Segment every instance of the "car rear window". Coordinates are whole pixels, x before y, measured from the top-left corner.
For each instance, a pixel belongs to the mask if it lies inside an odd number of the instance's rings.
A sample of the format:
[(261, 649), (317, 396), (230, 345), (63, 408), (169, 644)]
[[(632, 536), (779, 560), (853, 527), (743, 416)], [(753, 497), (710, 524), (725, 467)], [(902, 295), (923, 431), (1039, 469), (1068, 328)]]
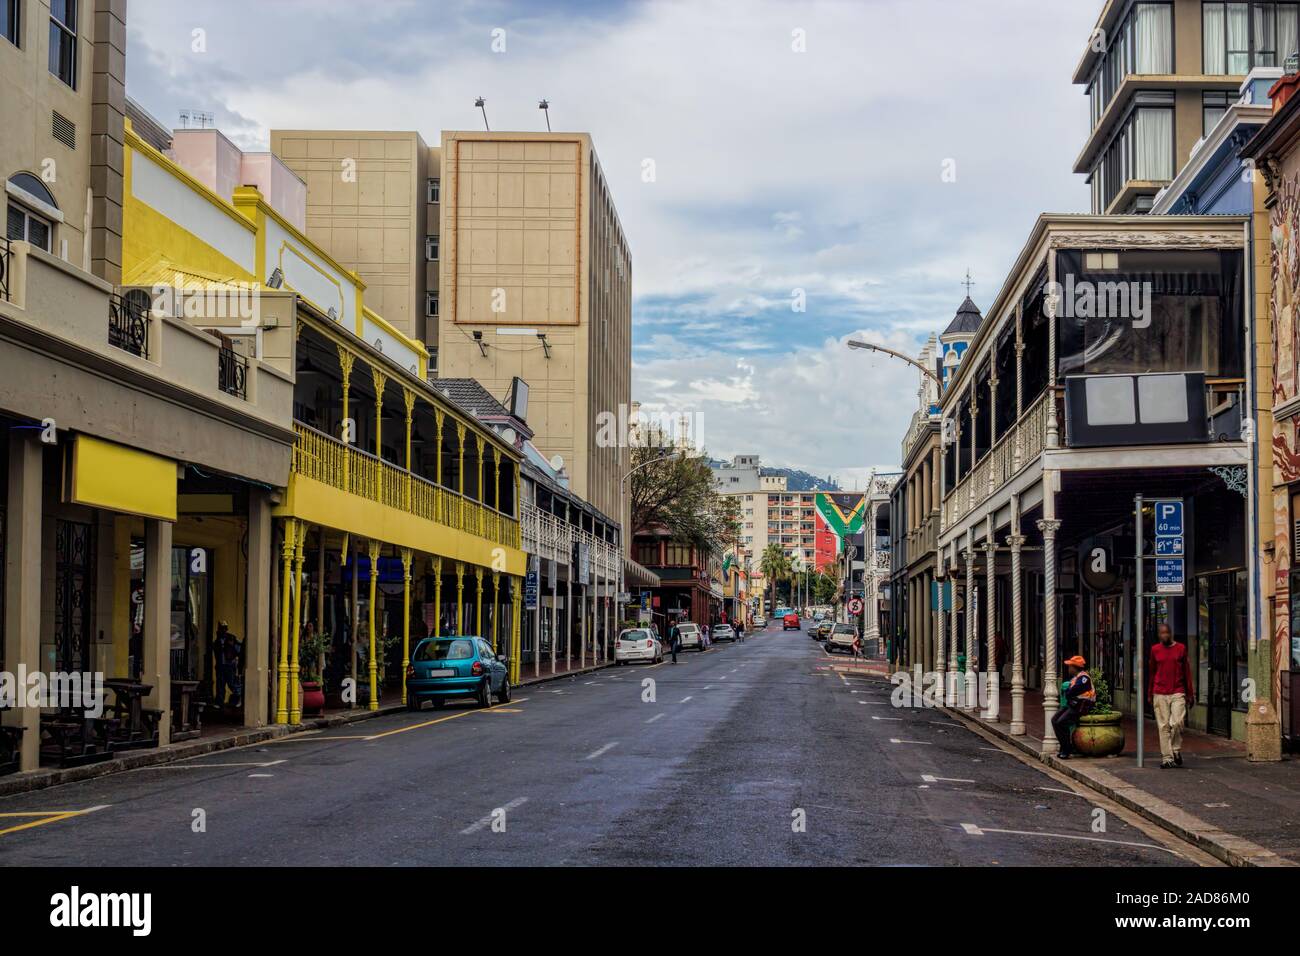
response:
[(620, 634), (620, 639), (637, 641), (646, 640), (650, 638), (649, 632), (642, 630), (629, 630)]
[(474, 658), (473, 642), (467, 639), (435, 640), (422, 644), (417, 651), (414, 660), (419, 661), (444, 660), (465, 660)]
[(840, 634), (854, 634), (855, 630), (851, 625), (843, 624), (838, 624), (833, 626), (833, 633)]

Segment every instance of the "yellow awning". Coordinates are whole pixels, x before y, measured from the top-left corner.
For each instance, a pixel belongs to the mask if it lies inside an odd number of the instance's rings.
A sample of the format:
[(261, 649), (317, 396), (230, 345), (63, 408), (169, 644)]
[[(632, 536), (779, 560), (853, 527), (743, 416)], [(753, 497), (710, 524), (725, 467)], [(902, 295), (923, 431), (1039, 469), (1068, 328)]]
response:
[(119, 512), (172, 521), (177, 518), (177, 464), (172, 460), (86, 435), (76, 435), (73, 443), (67, 485), (67, 497), (70, 502)]

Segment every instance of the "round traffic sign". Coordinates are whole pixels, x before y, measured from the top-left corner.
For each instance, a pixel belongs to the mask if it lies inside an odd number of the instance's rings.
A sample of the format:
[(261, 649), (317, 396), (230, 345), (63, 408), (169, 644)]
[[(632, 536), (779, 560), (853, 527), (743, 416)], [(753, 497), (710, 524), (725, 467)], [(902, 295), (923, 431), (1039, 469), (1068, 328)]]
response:
[(863, 605), (861, 599), (857, 598), (853, 598), (849, 603), (849, 612), (855, 615), (862, 613)]

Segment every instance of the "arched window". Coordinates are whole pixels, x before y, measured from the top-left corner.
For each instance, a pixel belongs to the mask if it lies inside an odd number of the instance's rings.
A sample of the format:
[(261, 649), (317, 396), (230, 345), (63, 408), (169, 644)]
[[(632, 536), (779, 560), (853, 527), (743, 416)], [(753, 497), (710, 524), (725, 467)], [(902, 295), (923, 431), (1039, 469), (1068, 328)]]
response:
[(53, 228), (51, 218), (41, 212), (48, 211), (57, 212), (58, 207), (52, 194), (39, 178), (29, 173), (19, 172), (8, 178), (10, 184), (6, 234), (8, 239), (25, 241), (47, 252), (51, 251), (51, 245)]

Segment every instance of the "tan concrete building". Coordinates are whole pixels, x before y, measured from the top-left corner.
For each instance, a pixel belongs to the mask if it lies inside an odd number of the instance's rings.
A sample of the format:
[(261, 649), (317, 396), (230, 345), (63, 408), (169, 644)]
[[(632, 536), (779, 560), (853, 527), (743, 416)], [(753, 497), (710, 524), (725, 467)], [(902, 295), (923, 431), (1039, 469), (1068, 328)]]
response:
[(441, 375), (477, 378), (500, 399), (517, 375), (531, 387), (527, 420), (535, 434), (534, 443), (549, 456), (563, 457), (573, 491), (607, 514), (620, 515), (619, 486), (630, 456), (624, 442), (608, 440), (615, 429), (600, 430), (601, 415), (617, 417), (631, 403), (631, 262), (629, 248), (590, 137), (582, 133), (540, 133), (444, 131), (442, 139), (442, 187), (441, 314), (438, 329), (438, 368)]
[(582, 133), (444, 131), (440, 146), (428, 147), (417, 132), (273, 130), (270, 148), (307, 183), (307, 234), (340, 262), (358, 272), (370, 292), (379, 289), (380, 310), (396, 327), (430, 345), (430, 377), (475, 378), (504, 403), (517, 376), (529, 385), (527, 420), (539, 450), (562, 459), (573, 492), (609, 515), (620, 514), (619, 486), (630, 457), (624, 442), (608, 440), (619, 428), (600, 429), (600, 423), (631, 420), (631, 262), (629, 248), (589, 135)]
[(354, 270), (366, 285), (367, 303), (400, 331), (432, 347), (437, 344), (439, 227), (439, 147), (429, 147), (417, 132), (314, 130), (271, 130), (271, 151), (307, 183), (306, 234), (338, 261)]

